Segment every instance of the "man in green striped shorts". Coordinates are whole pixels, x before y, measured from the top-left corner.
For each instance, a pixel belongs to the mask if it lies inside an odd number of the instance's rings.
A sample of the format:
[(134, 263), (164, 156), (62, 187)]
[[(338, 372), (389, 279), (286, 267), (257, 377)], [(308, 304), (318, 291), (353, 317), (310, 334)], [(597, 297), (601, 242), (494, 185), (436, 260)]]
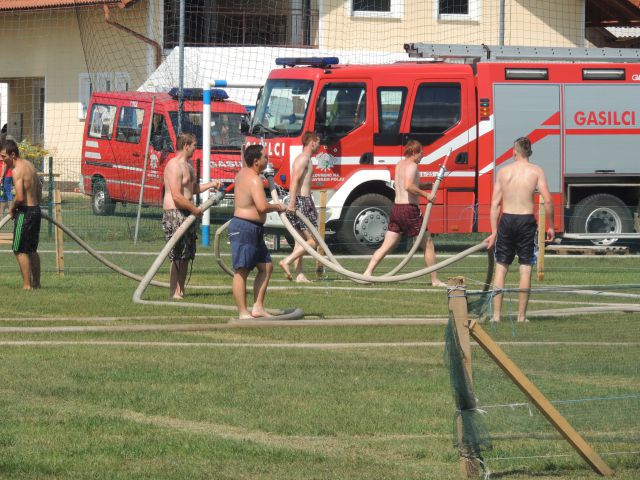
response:
[(40, 259), (37, 252), (41, 220), (40, 204), (42, 195), (42, 188), (33, 163), (19, 157), (19, 150), (15, 141), (7, 139), (0, 146), (0, 158), (7, 166), (13, 170), (13, 178), (15, 190), (15, 195), (10, 211), (11, 215), (15, 222), (14, 227), (14, 238), (12, 249), (19, 265), (23, 280), (23, 289), (28, 290), (40, 288)]

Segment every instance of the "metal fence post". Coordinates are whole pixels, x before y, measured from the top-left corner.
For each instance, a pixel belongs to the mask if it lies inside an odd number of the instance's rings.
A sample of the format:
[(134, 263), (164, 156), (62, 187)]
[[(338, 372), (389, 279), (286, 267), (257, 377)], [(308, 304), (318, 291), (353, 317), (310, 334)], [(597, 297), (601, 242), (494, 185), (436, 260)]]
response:
[[(51, 219), (53, 216), (54, 194), (54, 188), (53, 165), (53, 157), (49, 155), (48, 162), (48, 214)], [(53, 231), (53, 226), (51, 222), (47, 222), (48, 224), (48, 238), (50, 239), (52, 235)]]

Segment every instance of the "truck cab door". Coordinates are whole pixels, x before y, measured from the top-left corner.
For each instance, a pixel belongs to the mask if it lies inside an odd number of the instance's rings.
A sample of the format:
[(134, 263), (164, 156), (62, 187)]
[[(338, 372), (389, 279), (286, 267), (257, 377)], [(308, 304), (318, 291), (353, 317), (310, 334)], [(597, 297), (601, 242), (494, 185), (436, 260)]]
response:
[(373, 112), (371, 94), (371, 82), (365, 79), (343, 81), (333, 80), (321, 82), (315, 112), (315, 120), (314, 131), (320, 135), (321, 143), (326, 148), (326, 153), (333, 157), (333, 178), (345, 178), (364, 164), (373, 164), (373, 123), (372, 118)]
[(169, 123), (169, 119), (164, 112), (155, 110), (152, 117), (151, 136), (149, 143), (149, 156), (145, 186), (146, 191), (144, 197), (149, 199), (149, 203), (156, 204), (162, 204), (163, 175), (164, 169), (169, 159), (173, 157), (175, 152), (174, 143), (168, 128)]
[(475, 196), (475, 175), (476, 151), (475, 144), (476, 134), (473, 111), (475, 98), (474, 98), (471, 78), (450, 79), (446, 78), (416, 80), (409, 101), (409, 113), (402, 127), (404, 143), (412, 138), (422, 143), (424, 155), (419, 167), (421, 188), (429, 188), (428, 184), (433, 183), (440, 166), (451, 150), (451, 155), (447, 167), (449, 173), (441, 183), (432, 210), (428, 229), (433, 233), (450, 232), (471, 232), (473, 228)]
[[(131, 101), (129, 105), (120, 106), (118, 113), (114, 146), (114, 161), (118, 174), (118, 180), (122, 186), (122, 201), (129, 202), (138, 202), (142, 181), (145, 154), (150, 116), (150, 104), (145, 102)], [(155, 188), (145, 184), (145, 190)], [(149, 203), (146, 194), (143, 203)]]

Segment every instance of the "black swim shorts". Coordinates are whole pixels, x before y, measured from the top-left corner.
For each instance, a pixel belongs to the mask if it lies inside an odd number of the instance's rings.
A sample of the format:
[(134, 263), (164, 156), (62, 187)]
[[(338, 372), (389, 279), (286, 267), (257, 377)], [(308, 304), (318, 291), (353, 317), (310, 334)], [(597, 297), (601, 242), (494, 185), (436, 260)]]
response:
[(535, 241), (537, 230), (537, 224), (534, 216), (530, 214), (503, 214), (500, 220), (495, 245), (495, 256), (496, 262), (507, 265), (512, 263), (516, 254), (518, 255), (520, 264), (528, 265), (532, 265), (536, 263), (535, 250)]
[(35, 253), (38, 247), (41, 222), (41, 211), (39, 206), (28, 206), (26, 207), (18, 207), (16, 211), (14, 227), (14, 237), (12, 247), (13, 252), (18, 253)]

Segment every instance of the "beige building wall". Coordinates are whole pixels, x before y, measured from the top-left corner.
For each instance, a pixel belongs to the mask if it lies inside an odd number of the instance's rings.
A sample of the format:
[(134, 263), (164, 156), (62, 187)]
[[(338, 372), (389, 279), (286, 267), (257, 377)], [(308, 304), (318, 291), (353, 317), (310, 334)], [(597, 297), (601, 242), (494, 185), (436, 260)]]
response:
[[(392, 0), (392, 15), (379, 14), (365, 15), (351, 12), (352, 0), (329, 0), (320, 4), (320, 48), (372, 50), (403, 52), (405, 43), (425, 42), (429, 43), (478, 45), (482, 43), (493, 45), (499, 44), (500, 24), (500, 0), (471, 0), (476, 16), (472, 19), (437, 18), (436, 0)], [(505, 0), (505, 45), (576, 47), (584, 44), (584, 0), (566, 0), (555, 2), (535, 0)]]

